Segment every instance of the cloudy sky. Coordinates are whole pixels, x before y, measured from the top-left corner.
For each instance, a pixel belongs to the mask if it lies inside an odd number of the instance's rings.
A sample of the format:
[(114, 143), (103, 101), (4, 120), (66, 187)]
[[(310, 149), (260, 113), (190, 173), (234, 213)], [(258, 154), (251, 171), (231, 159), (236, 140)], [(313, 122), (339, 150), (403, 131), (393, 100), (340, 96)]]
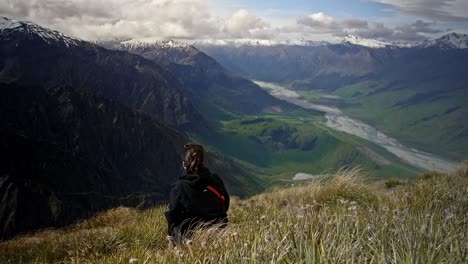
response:
[(257, 1), (249, 0), (1, 0), (0, 5), (0, 15), (15, 19), (31, 21), (66, 33), (73, 36), (89, 40), (99, 40), (115, 38), (122, 39), (165, 39), (188, 40), (213, 39), (257, 39), (274, 40), (299, 39), (322, 40), (337, 40), (348, 34), (354, 34), (362, 37), (393, 41), (416, 41), (440, 36), (452, 31), (468, 33), (468, 0), (327, 0), (323, 1), (311, 0), (261, 0)]

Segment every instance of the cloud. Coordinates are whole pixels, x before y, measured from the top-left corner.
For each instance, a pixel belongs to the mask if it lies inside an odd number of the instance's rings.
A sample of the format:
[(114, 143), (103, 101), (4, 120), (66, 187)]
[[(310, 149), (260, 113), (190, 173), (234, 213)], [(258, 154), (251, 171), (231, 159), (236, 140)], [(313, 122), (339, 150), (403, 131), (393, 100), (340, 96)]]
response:
[(439, 33), (444, 31), (434, 28), (435, 23), (426, 22), (421, 20), (418, 20), (413, 23), (399, 26), (392, 28), (387, 27), (382, 23), (370, 23), (370, 26), (367, 28), (360, 29), (353, 32), (353, 34), (357, 35), (364, 38), (369, 38), (385, 40), (390, 41), (419, 41), (427, 39), (427, 34), (434, 34)]
[(456, 22), (468, 22), (468, 1), (464, 0), (373, 0), (374, 2), (378, 2), (391, 5), (395, 7), (399, 11), (419, 17), (437, 21)]
[(349, 17), (339, 20), (337, 20), (332, 17), (327, 15), (322, 12), (318, 12), (305, 17), (297, 19), (297, 24), (309, 27), (309, 31), (315, 32), (328, 33), (332, 34), (336, 36), (340, 36), (347, 35), (349, 31), (360, 29), (369, 29), (369, 21)]
[(60, 30), (72, 35), (87, 39), (94, 39), (114, 37), (119, 38), (146, 38), (150, 37), (163, 38), (195, 38), (201, 35), (217, 34), (220, 30), (218, 20), (208, 12), (206, 1), (200, 0), (102, 0), (98, 1), (92, 0), (7, 0), (0, 2), (0, 14), (15, 18), (32, 21), (52, 28)]
[(227, 33), (229, 37), (240, 38), (248, 38), (256, 36), (269, 36), (268, 32), (271, 26), (259, 17), (251, 13), (244, 9), (240, 9), (233, 14), (225, 21), (224, 26), (224, 32)]
[(211, 14), (207, 0), (75, 0), (6, 0), (0, 2), (0, 14), (10, 17), (23, 20), (29, 20), (42, 25), (65, 32), (70, 35), (86, 39), (104, 39), (115, 38), (124, 39), (128, 38), (165, 39), (230, 38), (270, 38), (274, 35), (274, 31), (269, 24), (259, 17), (244, 9), (238, 10), (225, 19)]
[(360, 19), (352, 18), (346, 18), (338, 20), (321, 12), (301, 18), (297, 20), (297, 27), (288, 28), (291, 30), (306, 32), (323, 33), (327, 33), (338, 37), (342, 37), (351, 34), (361, 37), (391, 41), (420, 41), (428, 38), (423, 34), (433, 34), (443, 32), (440, 30), (435, 28), (436, 22), (426, 22), (422, 20), (418, 20), (411, 24), (406, 24), (391, 28), (382, 23), (376, 22), (372, 22)]
[(382, 23), (373, 23), (367, 28), (358, 30), (350, 33), (354, 34), (360, 37), (367, 38), (385, 40), (397, 40), (393, 37), (395, 33), (395, 30), (387, 27)]
[(436, 24), (434, 23), (425, 22), (421, 20), (417, 20), (417, 21), (411, 24), (401, 26), (397, 26), (395, 29), (395, 34), (394, 32), (393, 38), (398, 39), (402, 39), (410, 41), (417, 41), (426, 39), (426, 37), (422, 36), (421, 33), (426, 34), (433, 34), (442, 32), (442, 30), (436, 29), (433, 26)]
[[(349, 34), (354, 34), (368, 38), (376, 38), (386, 40), (419, 40), (428, 35), (440, 32), (436, 27), (435, 23), (419, 19), (413, 23), (389, 27), (385, 24), (351, 17), (337, 19), (323, 12), (318, 12), (298, 18), (290, 17), (288, 21), (283, 21), (279, 24), (271, 25), (276, 21), (269, 21), (246, 9), (238, 9), (222, 17), (214, 14), (210, 4), (213, 0), (57, 0), (2, 0), (0, 4), (0, 15), (22, 20), (28, 20), (63, 32), (72, 36), (90, 40), (118, 38), (119, 39), (184, 39), (189, 40), (213, 38), (218, 39), (250, 38), (261, 39), (275, 39), (279, 40), (304, 38), (317, 40), (324, 39), (330, 40)], [(428, 0), (428, 5), (421, 12), (425, 10), (429, 14), (438, 8), (444, 12), (455, 6), (462, 6), (459, 0), (452, 0), (440, 1)], [(423, 6), (423, 0), (406, 1), (400, 0), (372, 0), (381, 2), (390, 3), (406, 12), (416, 10), (418, 6)], [(450, 15), (458, 14), (454, 11)]]
[(368, 28), (369, 24), (367, 21), (358, 19), (350, 18), (345, 18), (341, 23), (343, 27), (348, 28), (352, 28), (356, 29), (363, 28)]
[(337, 25), (333, 18), (327, 15), (322, 12), (318, 12), (318, 13), (311, 14), (307, 17), (299, 18), (297, 21), (298, 24), (307, 26), (309, 27), (315, 31), (320, 32), (333, 30), (338, 27), (337, 26)]
[(397, 30), (414, 34), (417, 33), (427, 33), (432, 34), (441, 32), (441, 30), (436, 29), (432, 27), (436, 24), (434, 23), (425, 22), (421, 20), (417, 20), (415, 23), (396, 27), (396, 31)]

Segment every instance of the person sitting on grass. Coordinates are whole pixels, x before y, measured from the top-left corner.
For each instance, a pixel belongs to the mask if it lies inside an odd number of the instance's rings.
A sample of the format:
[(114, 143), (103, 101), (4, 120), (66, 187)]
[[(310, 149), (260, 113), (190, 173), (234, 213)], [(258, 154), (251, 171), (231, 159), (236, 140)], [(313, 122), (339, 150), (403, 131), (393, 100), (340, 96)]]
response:
[(198, 226), (207, 226), (216, 225), (222, 227), (226, 227), (228, 222), (227, 213), (229, 208), (230, 198), (222, 180), (218, 175), (211, 173), (209, 169), (204, 166), (204, 151), (203, 146), (191, 143), (189, 143), (184, 146), (184, 154), (182, 163), (184, 170), (184, 174), (179, 178), (170, 191), (170, 198), (168, 210), (164, 213), (167, 221), (169, 246), (172, 247), (180, 243), (186, 238), (190, 236), (194, 229)]

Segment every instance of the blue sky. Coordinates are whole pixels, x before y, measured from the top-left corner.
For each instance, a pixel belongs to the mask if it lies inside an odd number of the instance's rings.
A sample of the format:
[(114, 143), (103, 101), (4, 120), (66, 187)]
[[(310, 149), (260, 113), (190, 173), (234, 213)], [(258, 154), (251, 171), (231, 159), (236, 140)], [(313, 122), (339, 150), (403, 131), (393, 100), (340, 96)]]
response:
[(329, 0), (325, 1), (311, 0), (269, 0), (98, 0), (42, 0), (38, 1), (24, 0), (1, 0), (0, 5), (0, 15), (15, 19), (31, 21), (63, 32), (72, 36), (90, 40), (115, 38), (148, 40), (163, 39), (188, 40), (192, 41), (210, 39), (222, 40), (249, 39), (256, 39), (276, 41), (302, 39), (338, 41), (348, 34), (353, 34), (363, 38), (370, 38), (389, 41), (420, 41), (430, 38), (435, 38), (452, 31), (468, 33), (468, 0)]

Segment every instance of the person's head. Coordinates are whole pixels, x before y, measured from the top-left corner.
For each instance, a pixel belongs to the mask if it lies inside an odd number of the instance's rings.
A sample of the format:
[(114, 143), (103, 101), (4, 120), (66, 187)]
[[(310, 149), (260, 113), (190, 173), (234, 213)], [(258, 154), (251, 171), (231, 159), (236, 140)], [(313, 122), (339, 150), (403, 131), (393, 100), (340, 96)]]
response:
[(203, 146), (196, 144), (192, 143), (188, 143), (184, 145), (184, 150), (183, 165), (184, 169), (188, 172), (196, 172), (200, 169), (204, 167), (204, 150)]

